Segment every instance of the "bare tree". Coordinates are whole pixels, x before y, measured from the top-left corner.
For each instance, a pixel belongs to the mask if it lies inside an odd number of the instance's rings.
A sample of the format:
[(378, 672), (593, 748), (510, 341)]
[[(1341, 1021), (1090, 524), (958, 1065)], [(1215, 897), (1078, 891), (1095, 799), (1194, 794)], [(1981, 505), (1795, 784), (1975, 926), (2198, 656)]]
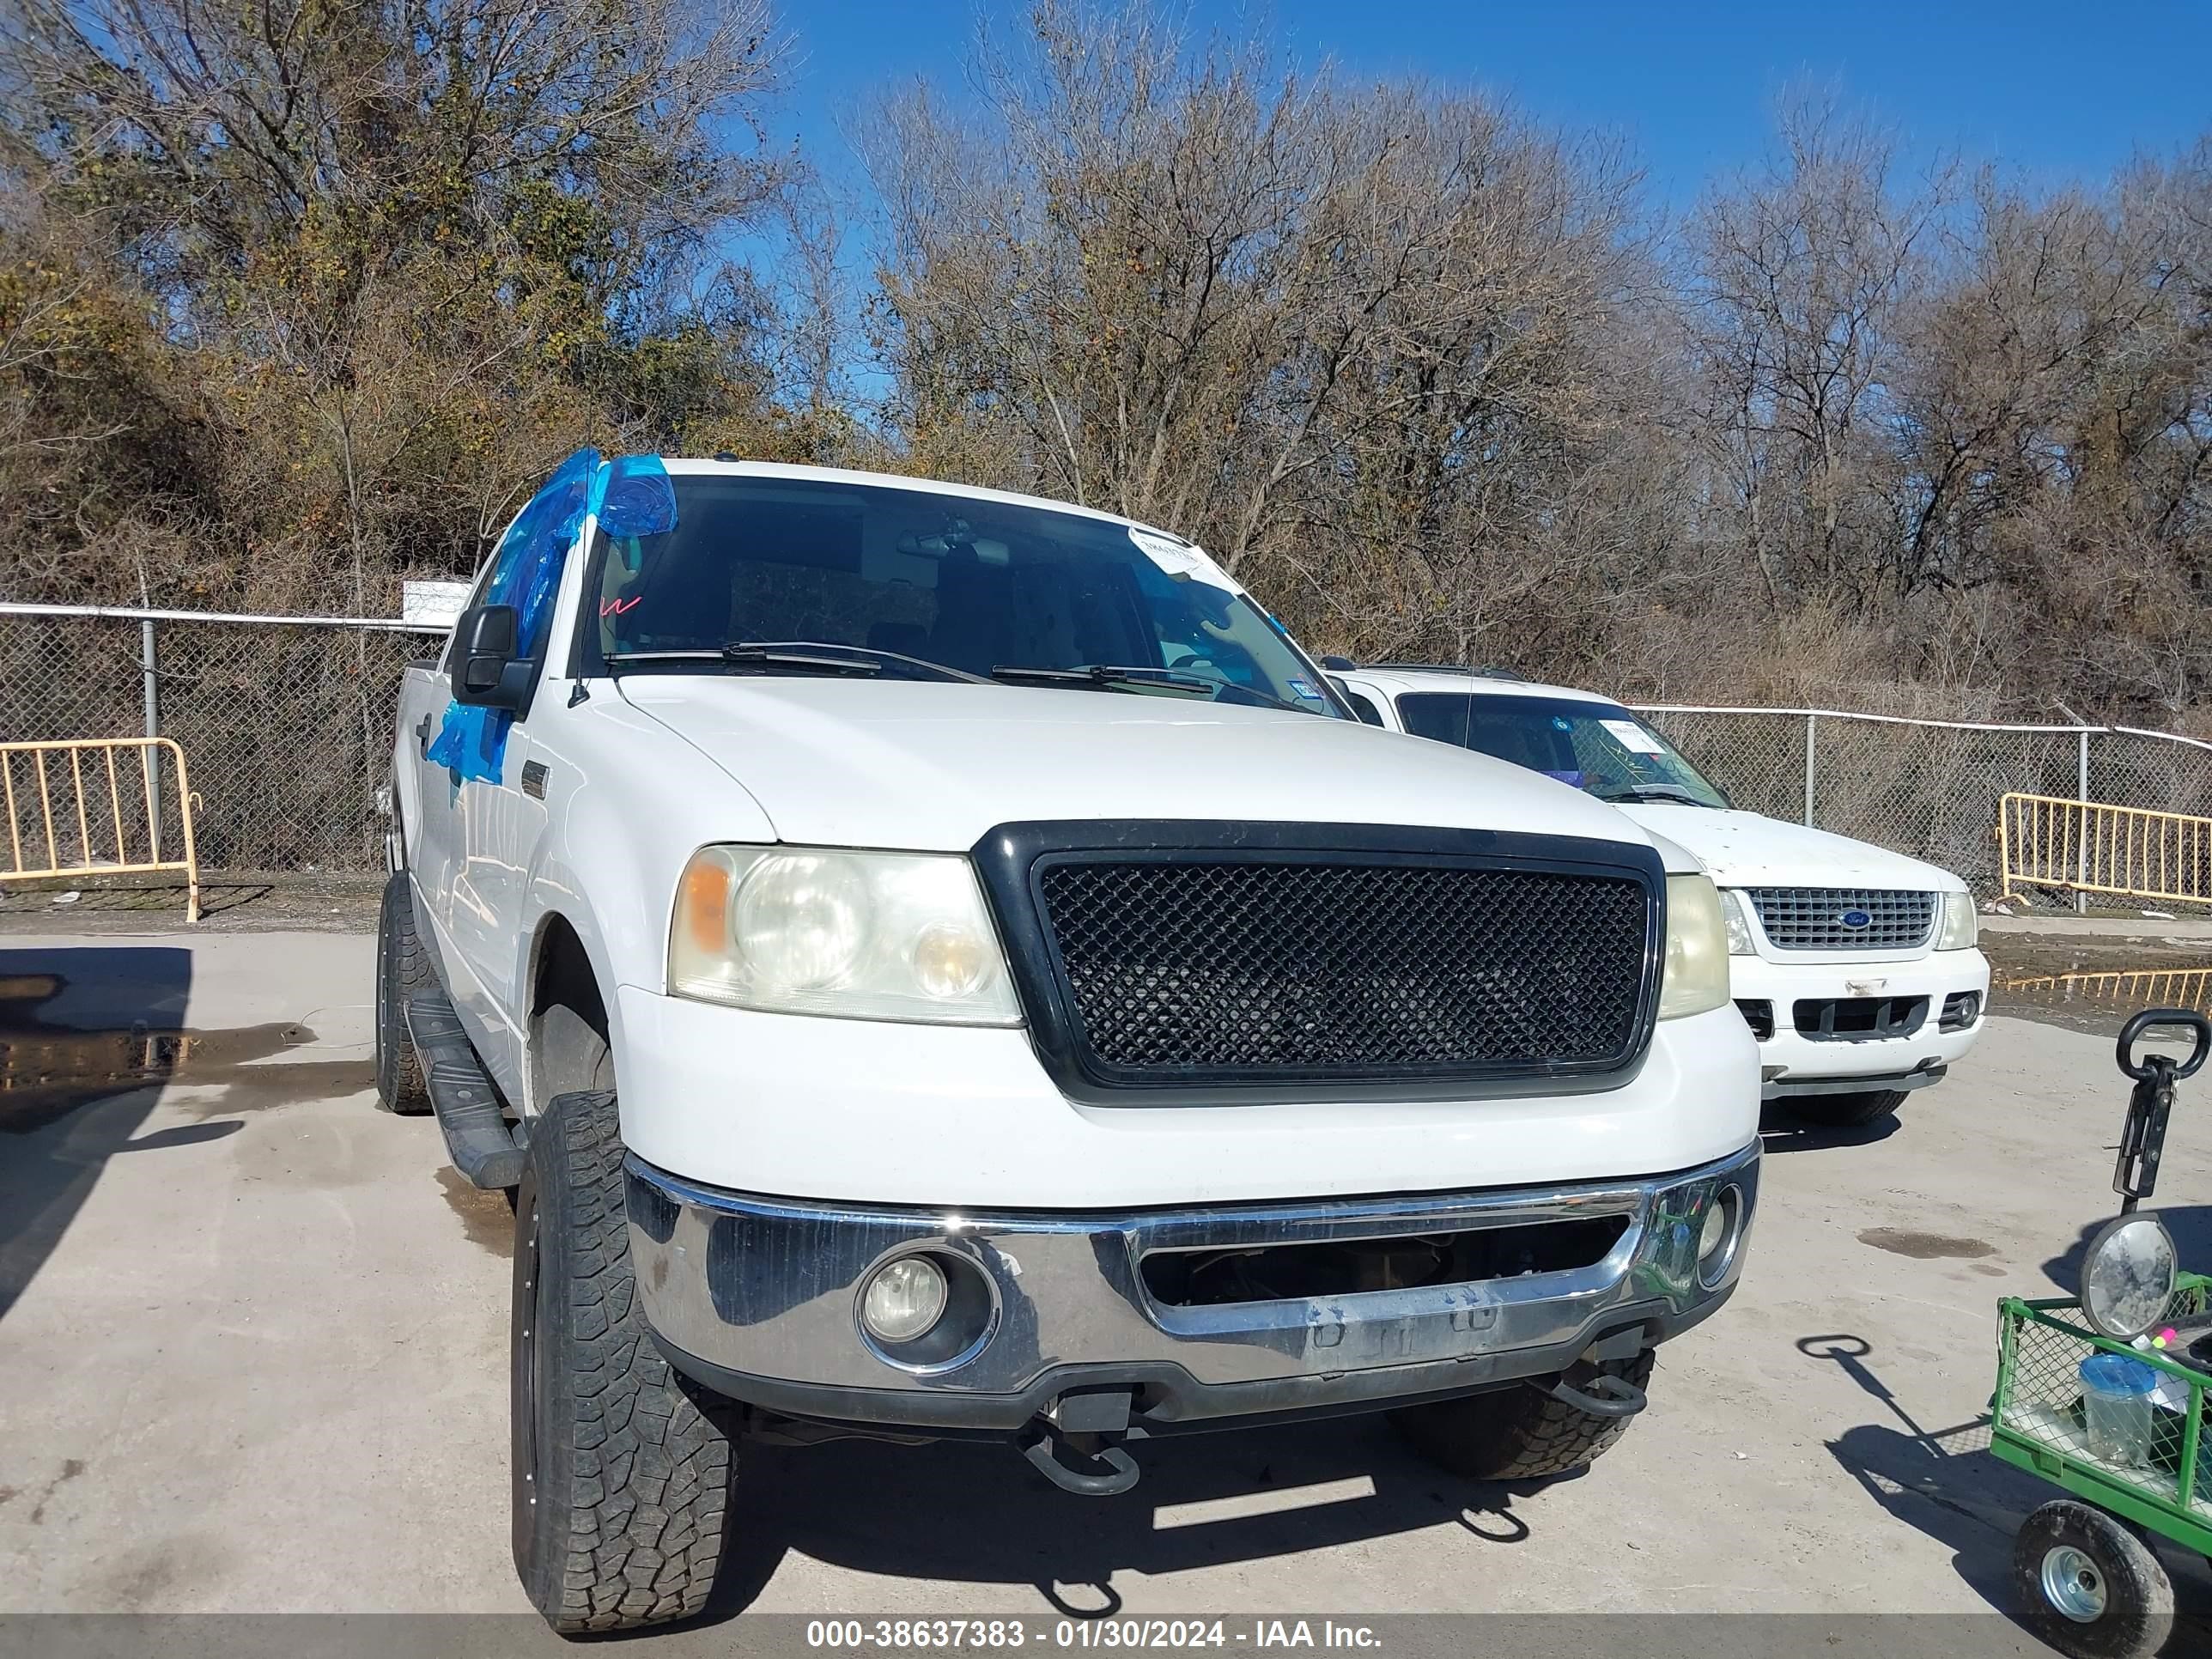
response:
[(1346, 90), (1328, 74), (1275, 75), (1249, 44), (1187, 41), (1146, 10), (1103, 15), (1047, 4), (1025, 44), (988, 48), (976, 71), (993, 122), (979, 131), (924, 87), (888, 101), (866, 137), (888, 219), (880, 264), (902, 420), (926, 453), (945, 430), (1001, 434), (984, 452), (1015, 481), (1187, 530), (1248, 579), (1285, 587), (1281, 603), (1346, 642), (1466, 649), (1507, 597), (1476, 569), (1514, 565), (1510, 590), (1559, 592), (1601, 559), (1601, 548), (1547, 543), (1531, 528), (1589, 488), (1620, 379), (1601, 361), (1631, 294), (1650, 270), (1627, 234), (1634, 176), (1610, 154), (1565, 143), (1493, 103), (1410, 87)]
[(1844, 588), (1863, 600), (1884, 569), (1863, 562), (1860, 551), (1888, 536), (1893, 515), (1884, 426), (1899, 317), (1928, 277), (1928, 245), (1950, 185), (1942, 172), (1908, 195), (1896, 192), (1894, 140), (1880, 129), (1814, 99), (1784, 107), (1778, 153), (1761, 172), (1705, 202), (1690, 225), (1698, 349), (1709, 391), (1705, 438), (1717, 471), (1742, 514), (1742, 541), (1776, 608), (1799, 593)]

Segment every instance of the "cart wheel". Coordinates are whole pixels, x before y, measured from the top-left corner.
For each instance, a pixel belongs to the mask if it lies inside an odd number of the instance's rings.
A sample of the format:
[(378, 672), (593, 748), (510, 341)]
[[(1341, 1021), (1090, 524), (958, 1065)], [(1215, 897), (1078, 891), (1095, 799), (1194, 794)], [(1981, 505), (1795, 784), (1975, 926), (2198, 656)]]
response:
[(2088, 1504), (2059, 1499), (2044, 1505), (2029, 1515), (2015, 1540), (2014, 1580), (2030, 1630), (2051, 1646), (2077, 1659), (2149, 1659), (2164, 1645), (2173, 1626), (2174, 1599), (2171, 1581), (2148, 1546), (2122, 1522)]

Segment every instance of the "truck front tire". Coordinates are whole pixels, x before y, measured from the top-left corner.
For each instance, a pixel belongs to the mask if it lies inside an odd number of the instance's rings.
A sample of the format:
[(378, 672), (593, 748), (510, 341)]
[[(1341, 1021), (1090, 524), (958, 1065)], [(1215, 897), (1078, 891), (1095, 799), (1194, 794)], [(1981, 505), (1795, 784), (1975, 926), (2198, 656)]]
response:
[(377, 1102), (381, 1109), (401, 1115), (422, 1115), (432, 1109), (420, 1056), (416, 1050), (405, 1021), (405, 1006), (412, 996), (435, 985), (434, 975), (416, 929), (409, 875), (403, 870), (389, 876), (382, 896), (378, 932), (374, 1036)]
[(616, 1095), (608, 1090), (557, 1096), (534, 1124), (524, 1177), (517, 1191), (512, 1340), (514, 1561), (526, 1594), (550, 1625), (560, 1632), (607, 1632), (681, 1619), (701, 1612), (711, 1592), (724, 1546), (734, 1442), (719, 1403), (696, 1396), (660, 1354), (639, 1311), (629, 1248)]
[[(1566, 1474), (1587, 1467), (1622, 1437), (1632, 1419), (1594, 1415), (1531, 1387), (1517, 1386), (1455, 1400), (1399, 1408), (1389, 1415), (1415, 1451), (1452, 1474), (1479, 1480), (1540, 1480)], [(1593, 1370), (1623, 1378), (1640, 1389), (1649, 1383), (1656, 1354), (1647, 1348), (1631, 1359), (1599, 1362)]]

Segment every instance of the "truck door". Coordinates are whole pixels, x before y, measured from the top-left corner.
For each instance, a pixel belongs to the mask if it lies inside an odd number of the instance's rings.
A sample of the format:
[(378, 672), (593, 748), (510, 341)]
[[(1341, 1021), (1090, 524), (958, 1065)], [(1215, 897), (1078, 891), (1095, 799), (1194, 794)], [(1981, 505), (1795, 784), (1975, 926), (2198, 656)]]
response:
[[(519, 712), (448, 705), (422, 760), (425, 878), (449, 995), (483, 1062), (510, 1100), (522, 1100), (526, 1012), (518, 986), (529, 869), (546, 824), (539, 775), (531, 769), (527, 704)], [(554, 603), (566, 564), (583, 531), (599, 456), (588, 449), (569, 458), (511, 523), (471, 597), (470, 605), (510, 605), (520, 612), (520, 642), (541, 680), (551, 641)]]
[(453, 793), (448, 830), (453, 860), (445, 916), (449, 942), (461, 969), (454, 981), (455, 1002), (489, 1070), (510, 1100), (520, 1103), (525, 1031), (520, 1022), (526, 1015), (516, 981), (529, 865), (545, 823), (541, 800), (525, 789), (530, 750), (526, 722), (510, 727), (499, 780), (465, 778)]
[(483, 1062), (511, 1102), (526, 1100), (528, 988), (523, 982), (533, 911), (531, 883), (549, 829), (548, 793), (564, 787), (555, 737), (563, 719), (575, 720), (558, 696), (544, 695), (550, 663), (556, 678), (566, 673), (567, 643), (556, 636), (556, 601), (570, 564), (580, 558), (595, 521), (619, 537), (660, 533), (676, 522), (673, 489), (659, 457), (620, 457), (608, 463), (587, 448), (569, 457), (510, 525), (471, 605), (513, 606), (517, 613), (517, 657), (529, 660), (529, 685), (514, 709), (456, 706), (426, 755), (425, 792), (446, 811), (428, 815), (434, 864), (446, 872), (433, 907), (453, 1002)]

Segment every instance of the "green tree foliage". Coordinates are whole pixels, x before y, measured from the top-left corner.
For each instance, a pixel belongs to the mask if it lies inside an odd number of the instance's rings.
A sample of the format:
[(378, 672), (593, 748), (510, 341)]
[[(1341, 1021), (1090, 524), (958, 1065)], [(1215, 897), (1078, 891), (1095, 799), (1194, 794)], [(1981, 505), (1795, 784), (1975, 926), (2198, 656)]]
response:
[(172, 0), (4, 0), (5, 182), (0, 369), (14, 427), (38, 440), (0, 449), (0, 475), (21, 526), (6, 543), (9, 592), (388, 611), (398, 574), (466, 572), (532, 479), (577, 443), (675, 444), (696, 428), (779, 436), (750, 282), (717, 269), (716, 247), (773, 204), (782, 180), (750, 145), (732, 145), (774, 74), (778, 47), (755, 0), (594, 0), (550, 8), (529, 0), (281, 0), (273, 8)]
[(872, 464), (1052, 495), (1147, 518), (1200, 538), (1317, 649), (1508, 664), (1630, 693), (2106, 718), (2212, 728), (2212, 141), (2100, 183), (2033, 192), (2002, 173), (1911, 173), (1884, 132), (1813, 101), (1783, 110), (1771, 156), (1664, 225), (1616, 147), (1539, 124), (1493, 97), (1283, 68), (1264, 42), (1193, 40), (1151, 7), (1036, 0), (951, 88), (914, 83), (884, 98), (854, 129), (873, 192), (870, 281), (805, 157), (770, 158), (756, 125), (781, 52), (757, 0), (0, 0), (0, 593), (391, 613), (401, 575), (466, 572), (530, 484), (578, 443)]

